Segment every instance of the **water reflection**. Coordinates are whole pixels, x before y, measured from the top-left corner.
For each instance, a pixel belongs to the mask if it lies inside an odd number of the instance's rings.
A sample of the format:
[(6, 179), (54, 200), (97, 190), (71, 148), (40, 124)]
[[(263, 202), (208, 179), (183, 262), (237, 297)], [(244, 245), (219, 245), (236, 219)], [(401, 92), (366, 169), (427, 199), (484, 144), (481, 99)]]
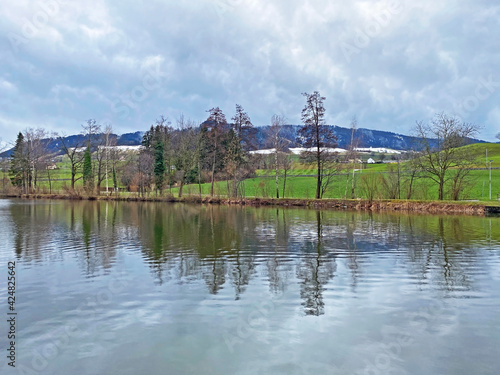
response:
[(323, 241), (322, 212), (316, 210), (316, 238), (307, 240), (300, 251), (303, 255), (297, 269), (297, 277), (300, 281), (300, 295), (303, 300), (304, 312), (308, 315), (320, 315), (324, 314), (324, 308), (323, 293), (329, 280), (333, 278), (336, 267), (334, 259), (328, 251), (324, 248)]
[[(451, 374), (493, 373), (498, 366), (500, 290), (500, 222), (499, 218), (382, 214), (289, 209), (109, 202), (0, 200), (0, 226), (4, 240), (0, 244), (0, 264), (17, 258), (19, 281), (20, 336), (19, 363), (27, 367), (44, 356), (48, 365), (36, 373), (65, 374), (161, 374), (168, 373), (262, 374), (364, 374), (368, 373)], [(79, 326), (79, 335), (68, 337), (65, 332)], [(57, 355), (48, 349), (57, 346)]]
[(301, 209), (252, 208), (144, 203), (59, 201), (38, 203), (15, 202), (7, 206), (11, 221), (14, 250), (18, 258), (25, 262), (62, 261), (68, 256), (77, 258), (81, 272), (90, 278), (112, 269), (118, 255), (124, 251), (140, 251), (158, 286), (173, 279), (179, 284), (203, 281), (209, 293), (216, 296), (223, 288), (232, 288), (235, 300), (241, 299), (254, 278), (265, 280), (271, 293), (284, 294), (292, 282), (298, 282), (304, 315), (322, 315), (328, 307), (324, 297), (325, 290), (334, 290), (333, 281), (340, 265), (349, 271), (351, 279), (351, 291), (356, 292), (361, 281), (383, 276), (383, 265), (377, 273), (367, 267), (374, 262), (394, 262), (423, 289), (429, 284), (440, 285), (442, 292), (467, 294), (479, 290), (471, 273), (483, 259), (476, 256), (478, 246), (489, 248), (498, 247), (500, 239), (500, 226), (497, 218), (421, 216), (348, 212), (317, 211)]

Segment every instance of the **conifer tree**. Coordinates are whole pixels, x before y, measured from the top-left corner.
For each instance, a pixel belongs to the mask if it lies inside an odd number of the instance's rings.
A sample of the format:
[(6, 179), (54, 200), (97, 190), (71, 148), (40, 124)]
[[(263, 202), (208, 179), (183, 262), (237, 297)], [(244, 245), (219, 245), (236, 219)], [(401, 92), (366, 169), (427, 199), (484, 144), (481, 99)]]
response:
[(113, 184), (113, 188), (116, 193), (117, 190), (117, 180), (115, 168), (113, 165), (112, 170), (112, 176)]
[(157, 192), (159, 191), (161, 195), (163, 189), (165, 173), (165, 169), (164, 150), (163, 142), (158, 141), (155, 146), (154, 173)]
[(83, 167), (83, 181), (85, 190), (89, 193), (93, 192), (94, 186), (94, 178), (93, 174), (91, 156), (89, 147), (87, 147), (84, 154)]
[(29, 165), (27, 155), (27, 149), (25, 139), (22, 133), (20, 131), (17, 137), (15, 146), (12, 153), (10, 173), (11, 175), (11, 181), (13, 185), (19, 188), (24, 192), (26, 192), (28, 176), (29, 172)]
[(204, 138), (204, 142), (206, 147), (206, 154), (211, 171), (211, 182), (210, 195), (214, 196), (214, 189), (215, 175), (216, 171), (223, 169), (224, 163), (225, 148), (223, 146), (227, 138), (228, 126), (225, 115), (218, 106), (207, 111), (210, 114), (206, 121), (202, 124), (202, 130)]

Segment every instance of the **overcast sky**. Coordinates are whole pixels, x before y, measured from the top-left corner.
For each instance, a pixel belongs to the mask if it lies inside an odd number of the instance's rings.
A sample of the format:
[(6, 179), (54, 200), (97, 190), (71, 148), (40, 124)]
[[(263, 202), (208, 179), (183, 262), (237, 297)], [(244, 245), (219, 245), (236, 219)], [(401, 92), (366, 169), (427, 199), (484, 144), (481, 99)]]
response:
[(300, 93), (318, 90), (325, 98), (327, 123), (348, 127), (353, 116), (357, 116), (358, 126), (409, 134), (416, 120), (428, 120), (437, 112), (444, 111), (483, 126), (479, 138), (491, 141), (500, 130), (500, 5), (497, 0), (456, 1), (444, 0), (395, 1), (295, 0), (174, 0), (156, 1), (52, 0), (0, 0), (2, 19), (0, 26), (0, 138), (12, 143), (18, 130), (41, 127), (67, 134), (78, 133), (86, 119), (94, 118), (102, 124), (111, 124), (117, 133), (145, 130), (162, 114), (174, 123), (180, 114), (199, 123), (207, 117), (206, 110), (219, 105), (229, 119), (234, 113), (236, 103), (241, 104), (251, 117), (254, 125), (266, 125), (274, 113), (285, 115), (289, 123), (298, 124), (305, 101)]

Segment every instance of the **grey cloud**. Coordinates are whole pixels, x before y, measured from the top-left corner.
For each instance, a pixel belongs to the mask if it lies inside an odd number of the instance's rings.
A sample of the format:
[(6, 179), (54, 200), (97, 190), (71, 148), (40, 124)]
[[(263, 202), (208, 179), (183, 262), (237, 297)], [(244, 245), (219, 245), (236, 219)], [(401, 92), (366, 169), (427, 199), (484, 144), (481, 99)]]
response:
[[(416, 120), (424, 120), (441, 110), (458, 113), (466, 120), (484, 125), (481, 137), (491, 141), (500, 129), (500, 83), (498, 41), (500, 7), (493, 1), (466, 2), (462, 1), (375, 1), (371, 2), (252, 0), (153, 1), (149, 2), (117, 1), (75, 3), (65, 0), (45, 24), (41, 24), (36, 34), (15, 50), (8, 36), (14, 34), (24, 37), (23, 29), (45, 3), (62, 0), (41, 0), (37, 2), (22, 1), (6, 6), (6, 21), (0, 25), (0, 34), (4, 36), (0, 43), (0, 129), (4, 139), (13, 140), (17, 131), (40, 124), (55, 129), (78, 132), (81, 124), (89, 117), (112, 123), (117, 132), (145, 129), (161, 114), (173, 119), (182, 113), (198, 121), (203, 121), (209, 108), (219, 105), (230, 118), (236, 102), (242, 104), (257, 125), (267, 124), (273, 113), (284, 114), (291, 123), (299, 123), (303, 99), (300, 92), (318, 90), (325, 96), (328, 122), (347, 127), (353, 115), (357, 115), (359, 126), (408, 133)], [(477, 87), (490, 78), (494, 81), (487, 90)], [(346, 59), (345, 44), (354, 48)]]

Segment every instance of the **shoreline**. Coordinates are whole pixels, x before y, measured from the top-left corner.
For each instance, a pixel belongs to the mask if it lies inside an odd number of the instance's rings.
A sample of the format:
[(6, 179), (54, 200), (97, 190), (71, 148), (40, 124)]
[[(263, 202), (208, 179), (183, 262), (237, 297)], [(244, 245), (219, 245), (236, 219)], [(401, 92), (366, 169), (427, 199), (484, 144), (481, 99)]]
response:
[(129, 197), (94, 195), (35, 194), (12, 195), (7, 194), (0, 197), (6, 199), (10, 198), (25, 199), (41, 199), (56, 200), (60, 199), (73, 200), (141, 202), (191, 203), (202, 204), (235, 205), (257, 207), (267, 206), (288, 207), (303, 207), (316, 209), (349, 210), (381, 212), (386, 211), (392, 212), (413, 213), (444, 214), (462, 214), (484, 216), (489, 213), (500, 213), (500, 206), (489, 206), (483, 203), (475, 202), (426, 201), (396, 200), (360, 200), (326, 199), (317, 200), (313, 199), (287, 198), (226, 198), (203, 196), (186, 196), (181, 198), (170, 196), (136, 197)]

